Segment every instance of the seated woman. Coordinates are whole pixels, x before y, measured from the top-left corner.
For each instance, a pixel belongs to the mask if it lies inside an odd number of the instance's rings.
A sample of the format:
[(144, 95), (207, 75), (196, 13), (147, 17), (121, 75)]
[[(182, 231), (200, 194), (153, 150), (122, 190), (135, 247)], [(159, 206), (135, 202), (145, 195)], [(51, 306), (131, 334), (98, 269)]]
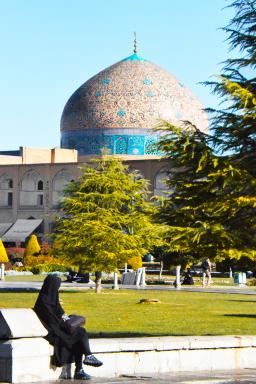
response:
[[(83, 369), (83, 364), (98, 367), (104, 364), (96, 358), (91, 352), (87, 333), (83, 327), (78, 327), (76, 331), (71, 335), (61, 326), (68, 317), (61, 306), (59, 299), (59, 290), (61, 283), (61, 279), (55, 275), (48, 275), (45, 279), (34, 307), (34, 310), (45, 327), (48, 331), (46, 338), (54, 347), (53, 364), (57, 366), (62, 366), (70, 363), (75, 362), (75, 370), (74, 379), (85, 380), (89, 380), (91, 377)], [(83, 360), (83, 355), (85, 356)]]

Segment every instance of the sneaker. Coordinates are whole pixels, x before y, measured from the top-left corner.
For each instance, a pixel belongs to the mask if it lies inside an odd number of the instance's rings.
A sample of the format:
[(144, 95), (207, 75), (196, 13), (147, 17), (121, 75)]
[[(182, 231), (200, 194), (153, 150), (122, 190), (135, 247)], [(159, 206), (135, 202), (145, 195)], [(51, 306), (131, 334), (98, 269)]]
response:
[(93, 355), (87, 355), (84, 360), (83, 363), (83, 364), (95, 367), (99, 367), (103, 365), (103, 364), (104, 363), (99, 360)]
[(82, 369), (78, 370), (80, 371), (75, 371), (74, 378), (74, 379), (79, 380), (90, 380), (91, 378), (92, 377), (88, 374)]

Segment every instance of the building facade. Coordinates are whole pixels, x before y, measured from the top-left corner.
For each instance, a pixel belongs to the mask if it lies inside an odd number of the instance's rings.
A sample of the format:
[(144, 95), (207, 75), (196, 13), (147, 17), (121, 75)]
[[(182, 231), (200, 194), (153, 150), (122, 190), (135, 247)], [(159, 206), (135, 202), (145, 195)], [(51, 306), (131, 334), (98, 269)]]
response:
[[(17, 151), (0, 151), (0, 236), (5, 241), (24, 241), (33, 227), (31, 220), (35, 220), (34, 230), (42, 237), (51, 231), (59, 205), (63, 196), (63, 190), (69, 181), (77, 179), (83, 164), (89, 161), (91, 157), (100, 155), (103, 148), (113, 155), (118, 155), (132, 169), (136, 169), (142, 176), (150, 181), (152, 193), (160, 196), (166, 188), (164, 181), (166, 177), (167, 167), (154, 145), (161, 134), (153, 129), (161, 119), (166, 120), (185, 129), (184, 121), (189, 121), (205, 133), (208, 127), (206, 115), (201, 104), (191, 91), (165, 70), (138, 55), (135, 49), (134, 54), (105, 69), (81, 85), (68, 100), (61, 117), (61, 148), (47, 149), (34, 149), (22, 147)], [(22, 231), (22, 227), (27, 226), (27, 230)]]

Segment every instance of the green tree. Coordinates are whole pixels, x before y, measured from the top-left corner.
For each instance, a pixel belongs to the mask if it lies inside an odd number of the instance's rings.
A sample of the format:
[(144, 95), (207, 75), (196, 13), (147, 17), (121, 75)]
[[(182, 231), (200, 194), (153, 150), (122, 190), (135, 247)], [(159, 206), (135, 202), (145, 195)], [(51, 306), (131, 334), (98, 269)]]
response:
[(37, 236), (34, 234), (33, 233), (30, 237), (26, 246), (24, 256), (35, 256), (40, 254), (41, 248), (38, 242)]
[(206, 256), (220, 260), (224, 258), (234, 258), (238, 259), (245, 256), (254, 260), (256, 256), (256, 239), (255, 235), (256, 223), (256, 199), (255, 194), (256, 180), (249, 172), (236, 166), (233, 162), (232, 156), (217, 156), (208, 144), (209, 136), (201, 132), (191, 125), (185, 131), (166, 122), (162, 122), (158, 128), (166, 132), (159, 142), (160, 149), (165, 153), (165, 157), (170, 165), (170, 174), (166, 182), (171, 194), (165, 199), (161, 200), (158, 216), (161, 223), (169, 225), (168, 242), (170, 251), (181, 254), (184, 259), (191, 255), (196, 259), (200, 259)]
[(1, 239), (0, 240), (0, 256), (1, 270), (1, 274), (0, 279), (4, 280), (4, 263), (8, 262), (8, 256), (5, 248)]
[[(141, 258), (151, 248), (153, 243), (160, 242), (159, 231), (159, 225), (154, 224), (151, 219), (154, 207), (147, 201), (148, 195), (148, 182), (144, 179), (140, 178), (136, 172), (130, 172), (127, 168), (119, 159), (107, 156), (100, 158), (94, 159), (90, 165), (85, 165), (80, 179), (76, 182), (71, 182), (66, 191), (66, 197), (63, 201), (61, 217), (57, 220), (56, 232), (54, 236), (53, 251), (57, 254), (61, 254), (75, 264), (88, 271), (114, 271), (132, 258), (137, 257)], [(96, 291), (100, 292), (100, 274), (96, 273)]]
[(230, 5), (235, 11), (235, 15), (231, 20), (228, 26), (223, 28), (227, 33), (231, 51), (234, 52), (237, 57), (226, 59), (222, 73), (217, 82), (205, 82), (213, 87), (213, 92), (220, 96), (222, 109), (217, 110), (209, 108), (208, 111), (212, 113), (212, 121), (211, 126), (213, 134), (212, 139), (212, 143), (215, 149), (220, 153), (232, 153), (232, 160), (240, 167), (245, 169), (256, 178), (256, 80), (255, 76), (256, 58), (256, 4), (255, 0), (235, 0)]
[(212, 258), (230, 258), (239, 259), (245, 257), (255, 260), (256, 216), (256, 197), (255, 192), (256, 176), (256, 81), (254, 72), (256, 63), (256, 4), (254, 0), (235, 0), (230, 5), (235, 11), (235, 15), (224, 29), (227, 32), (231, 50), (235, 51), (238, 57), (229, 59), (225, 62), (223, 71), (217, 82), (206, 82), (213, 87), (213, 92), (220, 96), (222, 109), (217, 110), (209, 108), (208, 111), (212, 114), (211, 127), (211, 135), (206, 135), (200, 132), (194, 126), (188, 124), (187, 130), (183, 131), (165, 122), (160, 123), (159, 129), (166, 130), (167, 134), (160, 142), (160, 147), (170, 162), (170, 168), (175, 169), (167, 180), (172, 193), (162, 204), (159, 216), (161, 221), (169, 224), (170, 229), (169, 233), (170, 247), (173, 251), (186, 255), (190, 254), (197, 258), (208, 256)]

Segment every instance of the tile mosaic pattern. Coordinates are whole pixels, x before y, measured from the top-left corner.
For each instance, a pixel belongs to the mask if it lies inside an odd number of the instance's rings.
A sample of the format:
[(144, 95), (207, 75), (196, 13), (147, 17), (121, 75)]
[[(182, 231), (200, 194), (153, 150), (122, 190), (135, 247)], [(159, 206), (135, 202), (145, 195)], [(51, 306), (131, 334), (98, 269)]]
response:
[(150, 131), (146, 130), (126, 129), (86, 129), (82, 130), (62, 133), (61, 147), (66, 148), (76, 148), (80, 155), (89, 155), (100, 154), (102, 148), (108, 148), (110, 154), (123, 154), (134, 155), (155, 154), (159, 154), (154, 145), (157, 142), (158, 136), (154, 134), (150, 134)]
[[(183, 125), (182, 120), (189, 120), (201, 130), (206, 131), (208, 127), (206, 115), (200, 102), (193, 94), (172, 75), (158, 66), (140, 57), (136, 54), (133, 55), (105, 69), (84, 83), (69, 99), (64, 109), (61, 120), (61, 145), (66, 148), (71, 148), (73, 143), (80, 154), (90, 154), (97, 147), (107, 142), (113, 153), (131, 153), (128, 141), (138, 143), (142, 140), (144, 144), (134, 144), (134, 154), (145, 154), (146, 148), (151, 148), (146, 143), (151, 140), (155, 141), (156, 137), (150, 131), (160, 119), (165, 119), (179, 126)], [(136, 129), (134, 137), (128, 137), (127, 129)], [(118, 138), (115, 132), (110, 130), (122, 130), (122, 134)], [(139, 131), (144, 130), (143, 134)]]

